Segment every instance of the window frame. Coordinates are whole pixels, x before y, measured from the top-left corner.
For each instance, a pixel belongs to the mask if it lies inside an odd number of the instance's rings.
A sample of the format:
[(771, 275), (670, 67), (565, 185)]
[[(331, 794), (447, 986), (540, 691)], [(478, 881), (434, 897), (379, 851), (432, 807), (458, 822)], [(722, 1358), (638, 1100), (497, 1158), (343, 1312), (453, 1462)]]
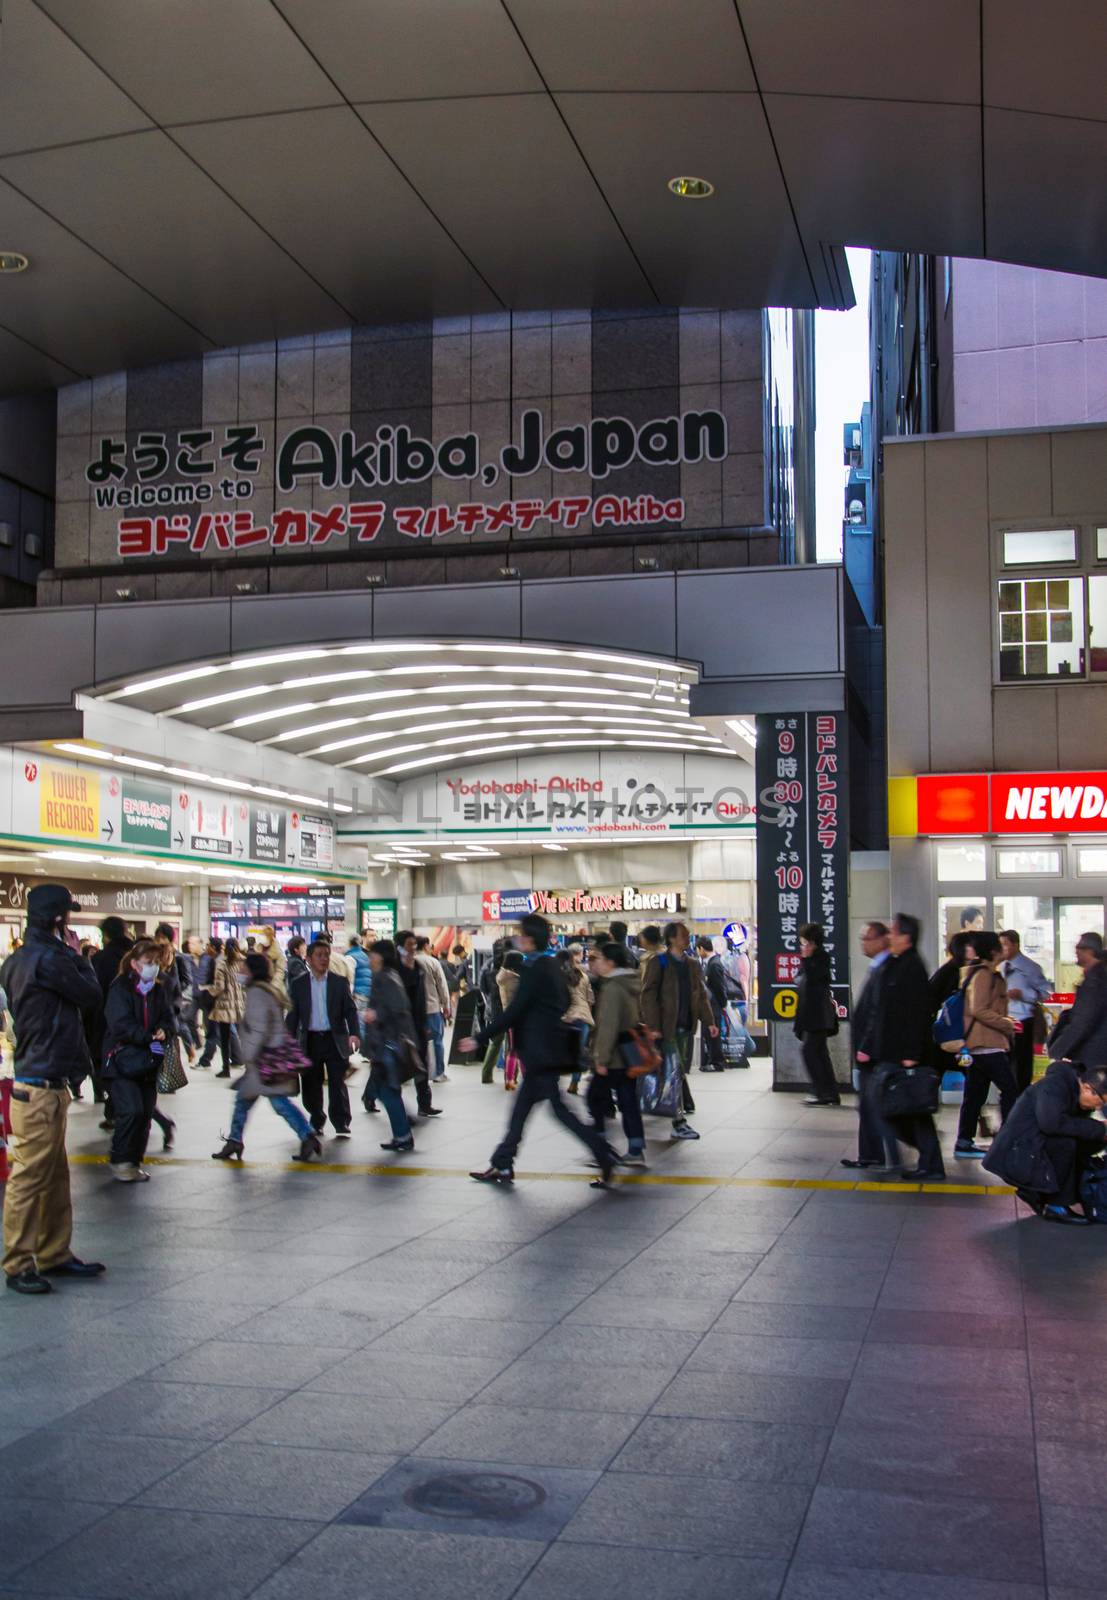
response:
[[(1107, 537), (1107, 517), (1074, 523), (1071, 519), (1038, 518), (1006, 521), (992, 525), (992, 573), (993, 685), (998, 688), (1025, 687), (1054, 687), (1066, 683), (1107, 682), (1107, 668), (1096, 672), (1092, 669), (1091, 604), (1090, 578), (1107, 576), (1107, 555), (1099, 556), (1099, 532), (1101, 527)], [(1052, 579), (1079, 583), (1082, 612), (1082, 638), (1078, 647), (1083, 659), (1082, 669), (1068, 673), (1007, 677), (1002, 675), (1003, 629), (999, 587), (1002, 582), (1048, 582)], [(1076, 560), (1045, 563), (1007, 563), (1005, 559), (1005, 538), (1009, 533), (1062, 532), (1072, 530), (1075, 534)], [(1107, 639), (1101, 647), (1107, 651)]]

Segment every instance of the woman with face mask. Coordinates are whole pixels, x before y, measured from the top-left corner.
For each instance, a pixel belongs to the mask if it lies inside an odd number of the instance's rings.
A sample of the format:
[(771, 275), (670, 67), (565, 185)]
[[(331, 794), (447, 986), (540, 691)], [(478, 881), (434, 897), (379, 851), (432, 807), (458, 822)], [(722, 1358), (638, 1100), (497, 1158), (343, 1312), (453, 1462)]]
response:
[(157, 1098), (157, 1079), (167, 1044), (177, 1033), (177, 1017), (167, 987), (162, 983), (156, 943), (141, 938), (123, 959), (118, 975), (109, 988), (105, 1010), (104, 1065), (102, 1078), (111, 1085), (114, 1126), (110, 1159), (112, 1176), (122, 1182), (147, 1181), (150, 1175), (140, 1165), (144, 1157)]

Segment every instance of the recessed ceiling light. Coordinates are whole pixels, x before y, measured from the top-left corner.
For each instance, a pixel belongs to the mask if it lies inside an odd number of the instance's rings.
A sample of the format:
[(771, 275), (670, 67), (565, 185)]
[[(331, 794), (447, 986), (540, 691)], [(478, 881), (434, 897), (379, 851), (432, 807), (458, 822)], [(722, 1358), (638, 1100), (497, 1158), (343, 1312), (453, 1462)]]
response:
[(29, 264), (28, 256), (14, 251), (0, 250), (0, 273), (14, 274), (26, 270)]
[(668, 181), (668, 190), (678, 197), (696, 199), (707, 198), (714, 194), (714, 185), (706, 179), (689, 176), (677, 176)]

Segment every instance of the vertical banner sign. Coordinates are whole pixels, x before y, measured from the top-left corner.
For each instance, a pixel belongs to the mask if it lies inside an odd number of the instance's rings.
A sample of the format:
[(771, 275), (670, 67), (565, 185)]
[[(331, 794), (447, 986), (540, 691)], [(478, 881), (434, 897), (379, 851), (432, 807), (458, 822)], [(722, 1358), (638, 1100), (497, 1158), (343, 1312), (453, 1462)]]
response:
[(845, 719), (843, 713), (758, 714), (757, 725), (756, 779), (758, 798), (757, 839), (757, 902), (759, 1007), (761, 1016), (788, 1023), (795, 1017), (801, 964), (799, 929), (807, 922), (822, 924), (831, 967), (834, 996), (843, 1020), (849, 1012), (847, 764)]
[(284, 862), (285, 852), (286, 814), (277, 808), (250, 806), (250, 854), (252, 859), (265, 862)]

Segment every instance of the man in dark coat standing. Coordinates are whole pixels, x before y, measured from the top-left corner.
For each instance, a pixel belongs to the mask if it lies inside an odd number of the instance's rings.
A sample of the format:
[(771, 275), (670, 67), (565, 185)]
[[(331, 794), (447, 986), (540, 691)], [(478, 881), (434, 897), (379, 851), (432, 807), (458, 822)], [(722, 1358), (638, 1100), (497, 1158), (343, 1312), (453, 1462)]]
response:
[(123, 919), (113, 915), (105, 918), (100, 927), (103, 943), (102, 948), (91, 956), (90, 961), (100, 987), (102, 998), (100, 1006), (85, 1016), (85, 1028), (89, 1047), (95, 1101), (105, 1103), (104, 1119), (100, 1126), (109, 1129), (114, 1125), (110, 1101), (110, 1091), (102, 1084), (100, 1073), (103, 1062), (104, 1014), (108, 992), (135, 941)]
[(312, 1067), (301, 1073), (301, 1097), (316, 1135), (324, 1129), (323, 1084), (325, 1074), (328, 1086), (328, 1112), (337, 1138), (349, 1139), (351, 1115), (349, 1097), (345, 1080), (351, 1054), (360, 1048), (360, 1021), (349, 983), (344, 978), (329, 970), (331, 947), (327, 941), (316, 941), (308, 948), (308, 971), (290, 985), (290, 1009), (286, 1023), (292, 1035), (298, 1036)]
[(1083, 970), (1083, 976), (1072, 1007), (1055, 1030), (1049, 1041), (1049, 1054), (1054, 1060), (1067, 1059), (1098, 1065), (1107, 1064), (1107, 966), (1104, 962), (1103, 938), (1096, 932), (1087, 932), (1080, 936), (1075, 949), (1076, 962)]
[[(896, 1067), (914, 1068), (925, 1064), (933, 1025), (928, 974), (916, 947), (921, 928), (917, 918), (901, 912), (894, 919), (889, 938), (890, 958), (884, 963), (871, 1034), (872, 1058), (876, 1065), (872, 1093), (879, 1102), (882, 1077)], [(941, 1149), (932, 1116), (921, 1116), (897, 1119), (892, 1128), (897, 1137), (918, 1151), (917, 1166), (900, 1174), (905, 1181), (942, 1181), (946, 1176)]]
[(1079, 1201), (1081, 1176), (1090, 1162), (1107, 1144), (1107, 1125), (1093, 1117), (1107, 1102), (1107, 1067), (1101, 1065), (1085, 1067), (1064, 1059), (1053, 1063), (1044, 1076), (1020, 1096), (982, 1162), (983, 1167), (1016, 1187), (1019, 1197), (1045, 1220), (1082, 1225), (1090, 1220), (1070, 1209)]
[(898, 1156), (894, 1134), (881, 1117), (875, 1098), (873, 1081), (874, 1073), (875, 1028), (879, 1013), (880, 991), (885, 964), (890, 960), (889, 930), (882, 921), (867, 923), (860, 936), (862, 952), (870, 962), (868, 974), (855, 1003), (852, 1025), (852, 1041), (859, 1082), (859, 1122), (857, 1158), (843, 1158), (841, 1165), (850, 1168), (873, 1168), (896, 1165)]
[(570, 1054), (575, 1037), (562, 1019), (570, 1004), (568, 985), (556, 956), (549, 946), (550, 926), (542, 917), (532, 913), (522, 919), (520, 943), (526, 960), (515, 996), (497, 1020), (460, 1046), (466, 1055), (486, 1048), (491, 1037), (512, 1030), (515, 1050), (524, 1064), (524, 1079), (515, 1097), (507, 1133), (494, 1152), (488, 1168), (470, 1175), (478, 1181), (509, 1184), (514, 1180), (514, 1161), (530, 1111), (544, 1099), (557, 1119), (590, 1150), (601, 1174), (598, 1184), (606, 1185), (615, 1164), (615, 1154), (598, 1131), (581, 1122), (562, 1098), (557, 1075), (575, 1066)]
[(94, 1277), (105, 1271), (101, 1263), (82, 1263), (71, 1251), (72, 1216), (66, 1134), (70, 1079), (87, 1073), (89, 1061), (83, 1017), (101, 1004), (100, 990), (91, 963), (69, 947), (66, 936), (69, 915), (80, 908), (64, 885), (40, 884), (27, 897), (28, 926), (25, 944), (7, 959), (0, 970), (0, 985), (8, 996), (16, 1038), (10, 1121), (15, 1138), (3, 1212), (5, 1286), (21, 1294), (40, 1295), (51, 1292), (49, 1276)]

